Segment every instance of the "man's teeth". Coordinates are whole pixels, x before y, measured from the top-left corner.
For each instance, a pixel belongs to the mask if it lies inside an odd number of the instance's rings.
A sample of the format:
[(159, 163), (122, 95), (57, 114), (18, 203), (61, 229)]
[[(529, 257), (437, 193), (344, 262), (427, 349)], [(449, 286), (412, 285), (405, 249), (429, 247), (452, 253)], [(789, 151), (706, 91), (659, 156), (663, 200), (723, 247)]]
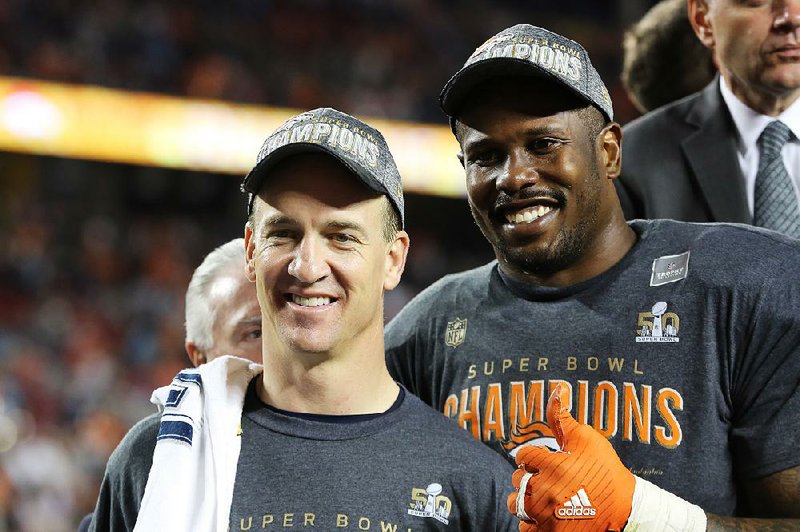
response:
[(319, 306), (329, 304), (332, 300), (328, 297), (304, 297), (292, 294), (292, 300), (294, 303), (302, 306), (311, 307)]
[(540, 205), (512, 213), (506, 214), (506, 218), (509, 223), (517, 223), (515, 224), (532, 222), (545, 214), (553, 210), (553, 208), (548, 206), (542, 206)]

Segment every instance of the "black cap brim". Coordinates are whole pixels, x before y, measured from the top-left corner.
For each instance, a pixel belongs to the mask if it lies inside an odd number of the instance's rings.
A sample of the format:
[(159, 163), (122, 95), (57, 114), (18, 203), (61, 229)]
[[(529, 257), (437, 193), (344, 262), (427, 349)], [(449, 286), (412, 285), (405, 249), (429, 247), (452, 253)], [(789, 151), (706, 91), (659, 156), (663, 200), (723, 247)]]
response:
[(252, 201), (263, 185), (268, 173), (281, 162), (291, 156), (306, 153), (322, 153), (329, 156), (347, 168), (364, 185), (370, 190), (378, 194), (389, 196), (389, 192), (379, 183), (371, 175), (368, 171), (353, 164), (339, 155), (336, 151), (326, 147), (325, 145), (313, 143), (291, 143), (278, 148), (265, 157), (250, 171), (241, 184), (242, 191), (249, 192), (251, 196), (248, 205), (248, 215), (252, 210)]
[(527, 60), (507, 57), (497, 57), (482, 60), (462, 68), (447, 82), (440, 95), (439, 101), (442, 109), (449, 117), (456, 117), (460, 111), (466, 98), (475, 87), (488, 79), (507, 76), (515, 76), (545, 79), (567, 89), (577, 97), (588, 104), (595, 105), (588, 97), (548, 71)]

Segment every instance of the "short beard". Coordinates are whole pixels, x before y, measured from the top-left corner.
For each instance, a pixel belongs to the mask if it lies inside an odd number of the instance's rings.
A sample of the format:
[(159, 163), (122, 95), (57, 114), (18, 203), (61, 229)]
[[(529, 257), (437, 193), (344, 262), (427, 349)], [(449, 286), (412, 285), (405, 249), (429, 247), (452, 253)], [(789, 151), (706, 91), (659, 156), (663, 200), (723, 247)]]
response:
[[(581, 259), (593, 240), (593, 233), (596, 228), (599, 208), (601, 201), (601, 190), (598, 169), (594, 167), (588, 181), (591, 185), (580, 195), (572, 199), (577, 205), (585, 205), (583, 212), (585, 216), (574, 228), (562, 227), (553, 245), (547, 249), (532, 251), (518, 247), (510, 246), (502, 239), (490, 240), (494, 248), (497, 258), (516, 271), (540, 277), (547, 277), (567, 269)], [(478, 220), (474, 207), (470, 203), (470, 208), (474, 218)], [(488, 236), (484, 230), (484, 235), (488, 240)]]

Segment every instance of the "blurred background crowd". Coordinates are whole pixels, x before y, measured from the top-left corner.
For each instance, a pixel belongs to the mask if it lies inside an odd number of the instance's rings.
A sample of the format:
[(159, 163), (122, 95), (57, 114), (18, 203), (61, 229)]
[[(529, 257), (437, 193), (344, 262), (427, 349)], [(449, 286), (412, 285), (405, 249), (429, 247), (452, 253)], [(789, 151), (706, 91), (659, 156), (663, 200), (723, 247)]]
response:
[[(239, 177), (0, 152), (0, 530), (73, 531), (81, 517), (92, 510), (107, 457), (130, 426), (152, 410), (148, 396), (189, 362), (183, 350), (184, 293), (191, 273), (210, 249), (242, 233), (246, 201), (238, 189)], [(570, 0), (550, 1), (494, 0), (355, 0), (105, 1), (65, 0), (0, 0), (0, 74), (4, 75), (303, 109), (329, 105), (359, 116), (446, 123), (435, 99), (444, 83), (478, 44), (500, 29), (522, 21), (547, 27), (582, 42), (611, 90), (618, 121), (623, 123), (639, 115), (620, 86), (623, 31), (655, 1)], [(463, 199), (408, 195), (406, 216), (413, 245), (402, 285), (386, 298), (388, 319), (414, 294), (444, 274), (476, 266), (492, 258), (487, 244), (480, 238)]]

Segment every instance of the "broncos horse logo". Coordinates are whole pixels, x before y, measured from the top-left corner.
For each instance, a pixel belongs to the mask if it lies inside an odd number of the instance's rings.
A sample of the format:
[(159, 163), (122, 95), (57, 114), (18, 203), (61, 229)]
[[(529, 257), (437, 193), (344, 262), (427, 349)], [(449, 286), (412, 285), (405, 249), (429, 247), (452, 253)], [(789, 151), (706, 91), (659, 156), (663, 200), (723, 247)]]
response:
[(502, 442), (503, 448), (508, 452), (510, 456), (515, 457), (520, 448), (531, 445), (545, 447), (553, 451), (559, 451), (560, 448), (552, 431), (545, 422), (536, 421), (526, 425), (519, 425), (510, 433), (510, 438)]

